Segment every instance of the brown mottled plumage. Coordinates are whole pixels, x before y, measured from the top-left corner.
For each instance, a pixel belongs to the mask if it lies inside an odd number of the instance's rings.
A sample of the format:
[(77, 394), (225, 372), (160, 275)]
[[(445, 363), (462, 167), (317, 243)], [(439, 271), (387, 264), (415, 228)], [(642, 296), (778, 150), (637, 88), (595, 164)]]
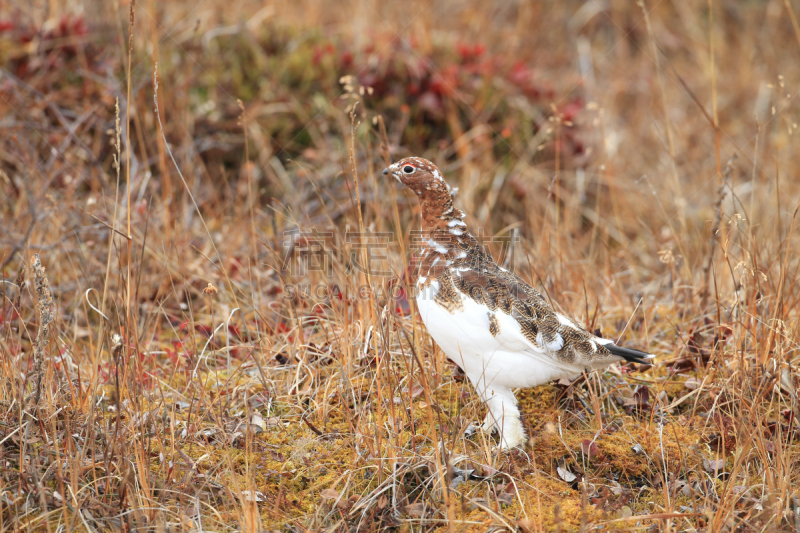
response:
[(501, 331), (501, 327), (497, 318), (496, 314), (489, 312), (487, 314), (489, 318), (489, 326), (490, 332), (495, 338), (499, 335)]

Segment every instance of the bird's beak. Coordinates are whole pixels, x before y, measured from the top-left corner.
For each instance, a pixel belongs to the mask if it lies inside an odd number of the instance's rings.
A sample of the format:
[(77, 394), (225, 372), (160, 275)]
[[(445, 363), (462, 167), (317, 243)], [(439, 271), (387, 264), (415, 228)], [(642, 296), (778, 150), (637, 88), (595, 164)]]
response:
[(384, 169), (382, 173), (384, 175), (388, 175), (389, 173), (389, 169), (388, 167)]

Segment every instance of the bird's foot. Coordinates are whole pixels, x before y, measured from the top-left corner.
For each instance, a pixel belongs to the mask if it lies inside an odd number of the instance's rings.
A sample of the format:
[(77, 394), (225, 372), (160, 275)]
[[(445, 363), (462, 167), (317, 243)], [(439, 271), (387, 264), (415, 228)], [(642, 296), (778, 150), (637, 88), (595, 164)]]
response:
[(470, 422), (466, 429), (464, 430), (463, 435), (466, 438), (470, 438), (476, 435), (479, 430), (490, 435), (498, 430), (491, 414), (492, 413), (487, 413), (487, 414), (482, 422)]
[(503, 421), (502, 427), (500, 431), (500, 448), (503, 450), (509, 450), (518, 447), (524, 447), (526, 440), (526, 436), (520, 418), (507, 416)]
[(503, 450), (509, 450), (512, 448), (525, 446), (526, 438), (525, 432), (519, 417), (513, 416), (505, 416), (501, 422), (497, 423), (491, 413), (488, 413), (480, 425), (476, 422), (471, 422), (464, 432), (464, 436), (468, 438), (472, 437), (480, 430), (489, 435), (496, 433), (500, 438), (499, 448)]
[(463, 435), (465, 438), (469, 438), (473, 437), (481, 426), (479, 426), (477, 422), (470, 422), (470, 423), (465, 430), (464, 429)]

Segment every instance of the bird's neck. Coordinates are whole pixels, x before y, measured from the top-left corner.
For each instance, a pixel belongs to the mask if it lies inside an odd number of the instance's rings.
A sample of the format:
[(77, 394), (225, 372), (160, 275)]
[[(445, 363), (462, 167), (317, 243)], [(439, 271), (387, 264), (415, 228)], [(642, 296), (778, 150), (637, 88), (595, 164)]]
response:
[(484, 260), (484, 250), (475, 237), (471, 235), (464, 224), (460, 219), (455, 218), (443, 226), (439, 225), (429, 227), (423, 234), (418, 255), (416, 257), (419, 262), (419, 275), (429, 280), (437, 278), (447, 269), (467, 266), (476, 261), (480, 262)]
[(447, 268), (464, 264), (482, 252), (482, 248), (474, 236), (470, 234), (466, 224), (463, 220), (465, 216), (463, 212), (453, 206), (452, 199), (448, 193), (447, 198), (439, 197), (432, 201), (428, 201), (420, 194), (420, 199), (422, 210), (422, 236), (419, 255), (420, 276), (429, 280), (436, 278)]
[(446, 231), (450, 228), (454, 227), (453, 222), (462, 220), (465, 216), (463, 212), (454, 207), (452, 197), (450, 193), (442, 190), (423, 190), (418, 193), (421, 208), (422, 224), (422, 228), (424, 232), (429, 233), (438, 230), (442, 230)]

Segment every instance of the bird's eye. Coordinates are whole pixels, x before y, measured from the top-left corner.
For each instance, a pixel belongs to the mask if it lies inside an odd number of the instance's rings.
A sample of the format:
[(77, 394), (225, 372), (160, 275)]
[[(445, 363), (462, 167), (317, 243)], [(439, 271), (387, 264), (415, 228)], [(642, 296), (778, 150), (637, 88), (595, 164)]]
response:
[(406, 174), (409, 174), (413, 172), (415, 167), (408, 165), (404, 167), (403, 170)]

